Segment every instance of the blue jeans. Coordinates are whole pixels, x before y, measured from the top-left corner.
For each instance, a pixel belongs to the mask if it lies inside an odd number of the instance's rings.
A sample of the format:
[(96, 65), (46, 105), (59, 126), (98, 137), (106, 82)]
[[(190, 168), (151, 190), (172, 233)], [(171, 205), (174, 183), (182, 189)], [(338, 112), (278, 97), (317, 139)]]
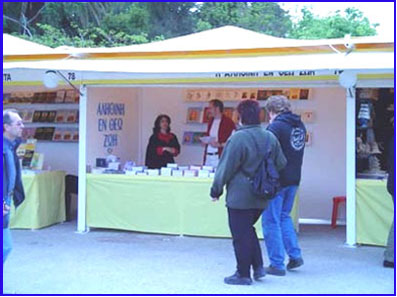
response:
[(284, 260), (286, 251), (290, 259), (296, 259), (301, 258), (301, 251), (299, 247), (296, 234), (290, 214), (294, 203), (295, 196), (298, 186), (288, 186), (281, 189), (277, 194), (275, 198), (270, 201), (268, 207), (263, 211), (262, 220), (262, 227), (266, 246), (270, 263), (271, 266), (280, 269), (285, 269)]
[(12, 249), (12, 244), (11, 233), (9, 228), (3, 228), (3, 266), (5, 262)]

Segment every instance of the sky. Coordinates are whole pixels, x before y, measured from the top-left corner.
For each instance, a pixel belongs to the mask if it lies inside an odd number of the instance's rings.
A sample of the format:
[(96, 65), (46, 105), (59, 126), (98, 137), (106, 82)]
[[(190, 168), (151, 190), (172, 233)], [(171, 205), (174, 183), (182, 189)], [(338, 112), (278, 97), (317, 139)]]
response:
[(358, 9), (363, 12), (364, 16), (368, 18), (371, 23), (379, 23), (377, 30), (379, 36), (394, 36), (394, 2), (279, 2), (280, 6), (284, 9), (289, 11), (291, 16), (299, 18), (301, 14), (300, 11), (306, 5), (314, 14), (319, 16), (324, 17), (338, 10), (344, 11), (347, 7), (353, 7)]

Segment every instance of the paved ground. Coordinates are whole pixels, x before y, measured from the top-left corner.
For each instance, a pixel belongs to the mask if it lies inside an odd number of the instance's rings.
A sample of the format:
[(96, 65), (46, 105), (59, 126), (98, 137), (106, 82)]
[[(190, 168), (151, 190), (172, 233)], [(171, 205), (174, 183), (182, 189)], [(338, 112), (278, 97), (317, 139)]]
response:
[(231, 240), (208, 238), (170, 236), (103, 230), (96, 229), (86, 234), (76, 234), (75, 222), (57, 225), (37, 231), (23, 230), (13, 230), (14, 250), (4, 268), (4, 285), (6, 291), (14, 290), (18, 294), (251, 294), (391, 294), (395, 291), (394, 284), (395, 275), (393, 269), (386, 269), (381, 266), (383, 259), (383, 248), (375, 247), (366, 247), (350, 248), (344, 245), (345, 228), (332, 229), (328, 226), (319, 226), (303, 225), (300, 232), (300, 242), (304, 253), (305, 265), (295, 272), (287, 273), (286, 277), (266, 276), (262, 281), (256, 282), (251, 286), (230, 286), (223, 283), (223, 277), (232, 274), (236, 268)]

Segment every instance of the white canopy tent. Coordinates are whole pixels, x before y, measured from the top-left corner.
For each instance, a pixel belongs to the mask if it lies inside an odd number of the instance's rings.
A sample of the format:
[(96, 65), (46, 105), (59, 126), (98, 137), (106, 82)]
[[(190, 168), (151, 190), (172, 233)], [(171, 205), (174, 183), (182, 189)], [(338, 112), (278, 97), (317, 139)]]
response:
[[(339, 74), (348, 72), (351, 77), (359, 77), (356, 86), (375, 87), (392, 87), (394, 83), (394, 40), (379, 40), (375, 37), (325, 40), (294, 40), (278, 38), (234, 27), (225, 27), (148, 44), (111, 48), (82, 49), (63, 47), (52, 50), (44, 48), (42, 52), (26, 52), (22, 54), (3, 54), (3, 67), (4, 85), (41, 85), (47, 70), (58, 70), (65, 76), (73, 79), (75, 84), (79, 84), (83, 95), (80, 101), (79, 183), (78, 230), (82, 232), (86, 230), (85, 206), (86, 170), (85, 164), (86, 146), (86, 87), (118, 85), (135, 86), (175, 86), (179, 87), (196, 86), (226, 86), (236, 87), (248, 85), (253, 86), (306, 86), (310, 87), (339, 85)], [(355, 244), (355, 105), (354, 92), (347, 92), (346, 115), (346, 150), (347, 239), (347, 243), (351, 245)], [(13, 53), (11, 51), (2, 49), (6, 53)]]

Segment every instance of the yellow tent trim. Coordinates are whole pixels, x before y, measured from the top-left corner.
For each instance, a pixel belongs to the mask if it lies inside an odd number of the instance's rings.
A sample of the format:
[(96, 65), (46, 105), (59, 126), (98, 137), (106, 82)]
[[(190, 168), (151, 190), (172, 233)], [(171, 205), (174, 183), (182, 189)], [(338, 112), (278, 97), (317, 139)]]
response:
[[(292, 55), (303, 54), (312, 54), (333, 53), (334, 51), (327, 45), (320, 45), (318, 46), (284, 47), (272, 48), (241, 49), (219, 50), (182, 51), (147, 52), (121, 52), (99, 53), (82, 53), (81, 59), (184, 59), (207, 58), (220, 58), (239, 57)], [(28, 61), (51, 60), (60, 60), (68, 58), (74, 58), (67, 54), (36, 54), (34, 55), (7, 55), (3, 56), (3, 62), (19, 62)], [(394, 50), (394, 43), (380, 43), (374, 44), (370, 43), (356, 44), (355, 52), (370, 52), (375, 51), (379, 52), (384, 51), (389, 52)], [(342, 44), (331, 45), (341, 52), (345, 52), (347, 48)]]
[[(90, 80), (78, 81), (82, 84), (91, 85), (106, 85), (129, 84), (167, 84), (190, 83), (213, 83), (236, 82), (280, 81), (322, 81), (326, 80), (330, 81), (334, 81), (339, 78), (335, 75), (324, 75), (320, 76), (304, 76), (270, 77), (250, 77), (240, 78), (236, 77), (230, 78), (181, 78), (137, 79), (123, 79), (113, 80), (109, 79), (95, 80)], [(362, 74), (358, 75), (358, 80), (379, 79), (394, 79), (394, 73), (388, 74)], [(3, 82), (3, 86), (34, 86), (43, 85), (43, 81), (17, 81), (13, 82)]]

